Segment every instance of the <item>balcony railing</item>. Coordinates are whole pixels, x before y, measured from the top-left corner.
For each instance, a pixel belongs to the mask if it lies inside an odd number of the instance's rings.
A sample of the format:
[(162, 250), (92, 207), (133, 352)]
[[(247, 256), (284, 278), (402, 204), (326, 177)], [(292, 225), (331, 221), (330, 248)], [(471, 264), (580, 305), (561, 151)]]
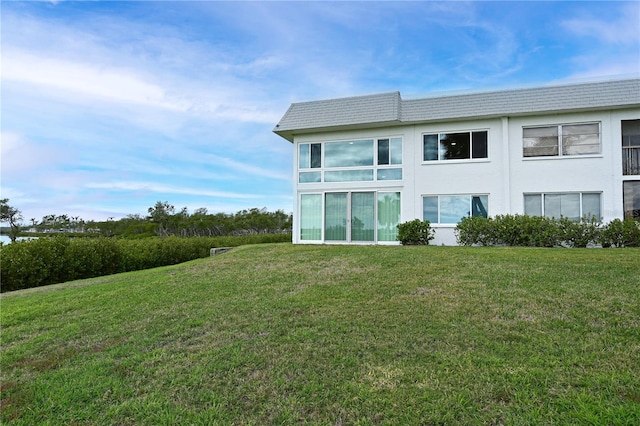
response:
[(640, 175), (640, 147), (622, 147), (622, 155), (623, 171), (623, 175)]

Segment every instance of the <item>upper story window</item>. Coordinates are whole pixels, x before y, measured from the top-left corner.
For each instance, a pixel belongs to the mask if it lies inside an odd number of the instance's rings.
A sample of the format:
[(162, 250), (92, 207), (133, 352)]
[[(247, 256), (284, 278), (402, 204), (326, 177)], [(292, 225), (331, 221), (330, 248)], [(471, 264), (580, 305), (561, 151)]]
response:
[(299, 183), (367, 181), (402, 180), (402, 168), (397, 166), (402, 165), (402, 138), (382, 138), (378, 139), (372, 139), (317, 143), (300, 143), (298, 153)]
[(569, 124), (545, 126), (523, 128), (523, 153), (524, 157), (560, 156), (569, 156), (591, 154), (600, 154), (600, 123), (584, 123), (582, 124)]
[(321, 144), (317, 143), (312, 144), (299, 144), (299, 169), (316, 168), (321, 168)]
[(373, 166), (374, 158), (373, 140), (362, 140), (360, 141), (338, 142), (331, 142), (325, 143), (325, 153), (324, 151), (325, 168), (342, 167)]
[(423, 134), (423, 161), (465, 160), (474, 159), (484, 159), (488, 158), (488, 131), (474, 131), (472, 132), (466, 132), (427, 134)]

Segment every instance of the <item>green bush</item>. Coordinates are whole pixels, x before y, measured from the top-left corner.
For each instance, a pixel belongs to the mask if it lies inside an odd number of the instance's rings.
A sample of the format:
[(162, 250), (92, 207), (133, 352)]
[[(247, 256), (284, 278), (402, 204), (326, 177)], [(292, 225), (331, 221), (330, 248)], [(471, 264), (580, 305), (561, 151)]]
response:
[(399, 241), (404, 245), (428, 245), (430, 241), (434, 238), (434, 230), (432, 229), (428, 220), (422, 221), (418, 219), (397, 225), (398, 231), (397, 240)]
[(640, 247), (640, 222), (630, 218), (623, 220), (615, 219), (602, 228), (599, 235), (599, 242), (604, 248), (615, 247)]
[(1, 291), (4, 292), (80, 279), (174, 264), (208, 256), (212, 247), (232, 247), (247, 244), (291, 242), (291, 234), (260, 234), (236, 237), (200, 237), (182, 238), (178, 237), (135, 239), (135, 240), (102, 237), (96, 238), (70, 238), (66, 236), (45, 237), (33, 240), (18, 241), (7, 245), (0, 245), (0, 274), (2, 281)]
[(582, 248), (599, 244), (603, 247), (640, 247), (640, 222), (633, 219), (620, 220), (616, 219), (605, 225), (601, 223), (594, 217), (587, 217), (577, 222), (566, 218), (556, 219), (537, 216), (511, 215), (499, 215), (493, 218), (464, 218), (456, 227), (455, 231), (458, 244), (468, 246), (474, 245), (495, 246), (570, 247), (578, 247)]
[(551, 247), (558, 246), (561, 242), (559, 226), (556, 220), (543, 217), (537, 217), (521, 215), (499, 215), (493, 218), (471, 217), (463, 218), (456, 227), (455, 231), (458, 244), (468, 246), (472, 245), (495, 246), (518, 246)]
[(562, 218), (558, 221), (560, 230), (560, 238), (565, 246), (584, 248), (591, 244), (597, 244), (599, 241), (600, 225), (599, 220), (593, 217), (588, 217), (576, 222), (567, 218)]
[(460, 221), (456, 227), (455, 232), (458, 244), (465, 246), (477, 245), (488, 246), (496, 244), (494, 240), (495, 230), (494, 228), (495, 222), (492, 218), (476, 217), (465, 217)]

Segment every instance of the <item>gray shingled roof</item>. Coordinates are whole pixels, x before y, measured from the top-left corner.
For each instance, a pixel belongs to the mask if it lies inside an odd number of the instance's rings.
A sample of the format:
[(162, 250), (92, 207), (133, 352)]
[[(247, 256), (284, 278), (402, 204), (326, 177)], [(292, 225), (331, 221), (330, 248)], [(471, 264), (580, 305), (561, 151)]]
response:
[(525, 115), (547, 112), (583, 111), (607, 108), (616, 108), (640, 106), (640, 79), (623, 80), (555, 86), (425, 98), (412, 100), (401, 100), (400, 92), (298, 103), (293, 103), (273, 131), (291, 142), (295, 134), (346, 128), (359, 128), (473, 118)]

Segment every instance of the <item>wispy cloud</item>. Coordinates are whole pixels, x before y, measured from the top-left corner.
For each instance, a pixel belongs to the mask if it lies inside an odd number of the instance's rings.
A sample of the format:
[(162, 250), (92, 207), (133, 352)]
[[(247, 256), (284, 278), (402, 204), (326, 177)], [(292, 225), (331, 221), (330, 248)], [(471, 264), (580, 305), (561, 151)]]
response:
[(609, 4), (612, 9), (621, 11), (613, 17), (605, 15), (592, 16), (585, 13), (581, 16), (576, 17), (562, 21), (561, 24), (567, 31), (576, 35), (607, 43), (616, 44), (629, 44), (637, 46), (640, 42), (640, 2), (623, 3), (613, 2)]
[(164, 89), (147, 81), (130, 70), (95, 66), (90, 64), (53, 59), (17, 51), (11, 50), (4, 53), (3, 80), (8, 81), (14, 81), (47, 87), (92, 98), (100, 98), (110, 101), (137, 104), (152, 107), (156, 107), (176, 111), (186, 111), (189, 107), (188, 103), (169, 100)]
[(111, 182), (90, 182), (83, 185), (85, 188), (98, 189), (107, 189), (113, 191), (137, 191), (165, 194), (167, 195), (176, 194), (213, 197), (244, 199), (250, 199), (261, 198), (262, 196), (257, 194), (225, 192), (221, 191), (214, 191), (160, 184), (153, 182), (116, 181), (115, 181)]

